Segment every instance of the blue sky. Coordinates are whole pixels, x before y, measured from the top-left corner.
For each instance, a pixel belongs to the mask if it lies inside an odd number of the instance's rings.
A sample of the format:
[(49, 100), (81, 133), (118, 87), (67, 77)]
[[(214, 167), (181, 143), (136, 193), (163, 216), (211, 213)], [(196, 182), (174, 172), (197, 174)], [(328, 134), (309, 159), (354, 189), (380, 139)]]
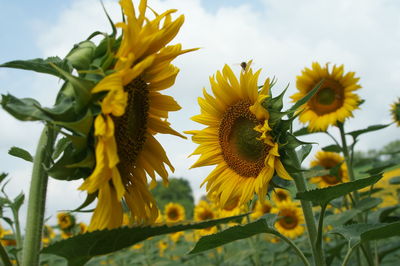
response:
[[(188, 118), (198, 113), (197, 100), (203, 87), (209, 88), (208, 77), (227, 63), (238, 73), (240, 62), (253, 59), (255, 68), (263, 68), (260, 83), (268, 76), (278, 77), (277, 93), (289, 84), (288, 96), (294, 92), (295, 78), (305, 66), (310, 66), (312, 61), (318, 61), (322, 63), (345, 64), (345, 71), (355, 71), (363, 87), (358, 94), (367, 101), (347, 125), (348, 130), (363, 128), (368, 125), (390, 122), (389, 106), (400, 94), (400, 51), (398, 47), (400, 40), (400, 6), (396, 0), (376, 1), (372, 0), (304, 1), (291, 0), (283, 1), (276, 0), (230, 1), (171, 0), (155, 1), (148, 0), (149, 5), (160, 11), (174, 7), (187, 18), (176, 41), (182, 43), (184, 47), (202, 47), (199, 51), (182, 56), (174, 62), (181, 70), (174, 87), (165, 92), (176, 98), (183, 108), (178, 112), (171, 114), (170, 121), (178, 131), (202, 128)], [(95, 30), (110, 30), (98, 0), (42, 1), (12, 1), (0, 0), (0, 27), (1, 37), (0, 62), (18, 59), (27, 59), (57, 55), (64, 56), (73, 45), (82, 40)], [(14, 120), (0, 109), (0, 119), (3, 125), (0, 131), (0, 171), (9, 172), (12, 180), (9, 185), (10, 195), (17, 195), (21, 190), (28, 191), (30, 177), (30, 164), (7, 155), (7, 150), (13, 145), (28, 149), (33, 154), (41, 127), (40, 123), (25, 123)], [(43, 75), (28, 72), (0, 68), (0, 94), (11, 93), (19, 97), (35, 97), (46, 105), (51, 105), (60, 84), (57, 79)], [(197, 199), (206, 191), (198, 186), (213, 167), (187, 170), (196, 158), (186, 158), (196, 146), (189, 141), (179, 140), (170, 136), (158, 136), (176, 169), (174, 176), (184, 176), (190, 181)], [(86, 196), (76, 191), (79, 182), (63, 182), (50, 180), (47, 215), (51, 216), (58, 210), (75, 208)], [(399, 136), (399, 128), (392, 127), (362, 138), (357, 148), (363, 150), (378, 148)], [(104, 3), (115, 21), (120, 20), (118, 2), (109, 0)], [(320, 147), (331, 144), (327, 138), (317, 137)], [(21, 220), (25, 219), (25, 208)], [(315, 145), (314, 152), (319, 148)]]

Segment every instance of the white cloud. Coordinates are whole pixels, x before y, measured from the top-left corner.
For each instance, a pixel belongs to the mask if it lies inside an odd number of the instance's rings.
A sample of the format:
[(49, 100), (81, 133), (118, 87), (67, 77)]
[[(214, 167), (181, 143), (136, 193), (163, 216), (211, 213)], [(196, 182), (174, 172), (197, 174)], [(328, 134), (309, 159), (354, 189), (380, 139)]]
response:
[[(149, 4), (158, 11), (175, 8), (185, 15), (186, 21), (177, 39), (186, 48), (201, 46), (201, 50), (180, 57), (174, 62), (182, 69), (174, 87), (165, 92), (174, 96), (183, 107), (181, 111), (171, 114), (170, 121), (178, 131), (200, 128), (201, 127), (188, 119), (198, 113), (197, 100), (203, 87), (208, 87), (208, 77), (228, 62), (238, 73), (240, 62), (254, 59), (254, 68), (263, 68), (262, 77), (274, 76), (278, 78), (276, 93), (290, 83), (289, 95), (294, 92), (295, 78), (303, 67), (310, 65), (312, 61), (329, 62), (340, 64), (344, 63), (347, 71), (356, 71), (364, 88), (358, 92), (366, 101), (361, 110), (355, 112), (355, 118), (348, 121), (348, 129), (357, 129), (372, 124), (389, 122), (389, 105), (400, 93), (400, 79), (398, 73), (400, 69), (400, 53), (397, 46), (400, 41), (400, 19), (398, 15), (400, 8), (394, 1), (310, 1), (289, 1), (265, 0), (261, 6), (244, 5), (221, 8), (212, 13), (204, 9), (199, 0), (167, 0), (163, 1), (150, 1)], [(94, 30), (109, 31), (109, 25), (97, 0), (76, 1), (61, 13), (58, 20), (51, 23), (36, 21), (36, 25), (45, 26), (38, 28), (36, 33), (38, 46), (42, 48), (43, 56), (65, 55), (75, 43), (85, 39)], [(196, 158), (186, 158), (196, 146), (187, 140), (180, 140), (167, 136), (159, 136), (160, 140), (166, 149), (176, 168), (175, 176), (183, 176), (189, 179), (197, 198), (205, 191), (197, 187), (207, 175), (211, 168), (187, 170)], [(52, 213), (61, 208), (75, 208), (82, 200), (82, 194), (76, 191), (77, 183), (67, 184), (57, 181), (50, 181), (48, 213)], [(26, 125), (20, 126), (11, 119), (7, 118), (7, 131), (3, 130), (1, 134), (10, 143), (32, 147), (37, 138), (34, 133), (30, 139), (25, 138)], [(398, 136), (398, 129), (391, 127), (362, 138), (358, 147), (363, 150), (380, 147)], [(37, 80), (34, 93), (47, 100), (49, 94), (55, 95), (57, 82)], [(106, 1), (105, 5), (115, 22), (120, 19), (120, 9), (115, 1)], [(316, 139), (328, 145), (329, 139), (321, 136)]]

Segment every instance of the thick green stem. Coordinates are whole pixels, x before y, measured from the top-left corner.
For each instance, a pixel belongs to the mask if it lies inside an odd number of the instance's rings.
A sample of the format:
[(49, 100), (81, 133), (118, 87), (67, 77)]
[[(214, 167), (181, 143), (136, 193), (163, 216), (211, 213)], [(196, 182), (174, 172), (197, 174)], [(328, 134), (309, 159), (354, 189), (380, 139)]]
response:
[(41, 245), (42, 232), (45, 207), (47, 186), (48, 180), (48, 175), (45, 169), (49, 164), (55, 138), (53, 129), (48, 126), (45, 126), (40, 137), (33, 163), (32, 176), (29, 194), (27, 219), (26, 224), (26, 232), (24, 241), (22, 266), (34, 266), (39, 265), (39, 253)]
[(347, 254), (346, 254), (342, 264), (342, 266), (346, 266), (348, 263), (354, 250), (357, 249), (358, 245), (356, 245), (352, 247), (348, 249), (348, 250)]
[(277, 234), (277, 236), (284, 240), (289, 246), (293, 248), (293, 249), (302, 261), (303, 262), (305, 266), (310, 266), (310, 264), (307, 259), (298, 247), (289, 239), (283, 235), (281, 234)]
[[(317, 251), (316, 246), (317, 233), (317, 229), (311, 203), (310, 201), (301, 200), (301, 204), (305, 220), (309, 238), (309, 241), (314, 260), (316, 266), (322, 266), (326, 265), (322, 251), (323, 250)], [(297, 192), (303, 192), (307, 190), (307, 188), (303, 174), (300, 172), (295, 173), (290, 173), (294, 179), (297, 190)], [(295, 160), (295, 164), (298, 169), (302, 168), (301, 167), (300, 163), (297, 157), (295, 150), (294, 149), (289, 151), (289, 155), (292, 160)]]

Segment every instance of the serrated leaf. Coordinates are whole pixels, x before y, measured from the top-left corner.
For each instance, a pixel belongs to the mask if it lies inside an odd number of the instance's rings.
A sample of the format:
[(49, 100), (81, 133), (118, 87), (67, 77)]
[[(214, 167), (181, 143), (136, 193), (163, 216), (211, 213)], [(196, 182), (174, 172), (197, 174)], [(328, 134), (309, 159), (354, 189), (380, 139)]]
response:
[(368, 170), (362, 173), (372, 174), (370, 175), (374, 174), (379, 173), (385, 170), (386, 169), (390, 168), (394, 166), (398, 165), (398, 163), (386, 163), (388, 164), (380, 165), (378, 166)]
[(33, 162), (33, 158), (31, 154), (27, 151), (21, 148), (13, 146), (13, 148), (12, 146), (8, 152), (8, 154), (22, 159), (29, 162)]
[(327, 152), (331, 152), (340, 153), (342, 150), (340, 146), (336, 145), (328, 145), (330, 146), (323, 147), (322, 150)]
[(311, 201), (318, 204), (322, 206), (328, 204), (332, 200), (339, 197), (343, 196), (349, 193), (363, 188), (374, 184), (382, 178), (382, 174), (379, 174), (366, 178), (361, 179), (350, 182), (343, 183), (338, 185), (332, 186), (326, 188), (318, 189), (297, 193), (296, 198), (299, 199)]
[(58, 57), (49, 57), (45, 59), (38, 58), (29, 60), (17, 60), (8, 62), (0, 65), (0, 67), (4, 67), (11, 68), (27, 70), (53, 75), (62, 78), (64, 77), (50, 65), (53, 64), (59, 68), (69, 73), (73, 70), (68, 63)]
[(366, 133), (379, 130), (389, 126), (391, 124), (387, 124), (383, 125), (373, 125), (366, 128), (365, 129), (357, 130), (346, 133), (346, 135), (350, 135), (355, 139), (360, 135)]
[(2, 99), (1, 104), (6, 111), (17, 119), (23, 121), (35, 121), (39, 120), (46, 121), (51, 121), (53, 120), (40, 109), (40, 103), (32, 98), (28, 98), (18, 99), (12, 95), (8, 94), (6, 95), (2, 95)]
[(308, 127), (304, 127), (300, 129), (294, 132), (293, 131), (293, 135), (297, 137), (297, 136), (301, 136), (310, 134), (321, 133), (320, 131), (314, 131), (310, 132), (308, 129)]
[(94, 256), (103, 255), (128, 247), (144, 240), (150, 237), (160, 235), (193, 229), (203, 229), (233, 220), (241, 218), (248, 214), (244, 214), (242, 215), (234, 216), (220, 219), (203, 222), (187, 224), (182, 224), (171, 226), (164, 225), (158, 226), (128, 227), (124, 227), (108, 230), (96, 231), (79, 235), (65, 240), (62, 240), (42, 249), (40, 253), (48, 253), (58, 255), (67, 259), (70, 265), (82, 265)]
[(271, 222), (276, 219), (276, 215), (271, 214), (254, 222), (243, 225), (238, 225), (227, 229), (222, 231), (215, 234), (204, 236), (198, 241), (193, 249), (188, 254), (195, 254), (201, 252), (218, 247), (237, 240), (242, 239), (248, 238), (255, 235), (263, 233), (267, 233), (279, 235), (279, 233), (271, 226)]
[(345, 239), (353, 244), (355, 244), (361, 241), (361, 234), (370, 230), (378, 228), (382, 226), (382, 224), (351, 224), (351, 225), (340, 227), (334, 228), (334, 229), (330, 231), (330, 233), (335, 234), (337, 234), (345, 238)]
[(360, 211), (356, 209), (352, 209), (338, 214), (329, 215), (324, 218), (324, 223), (327, 225), (331, 225), (335, 227), (341, 225), (345, 224), (351, 220), (355, 217), (360, 213)]

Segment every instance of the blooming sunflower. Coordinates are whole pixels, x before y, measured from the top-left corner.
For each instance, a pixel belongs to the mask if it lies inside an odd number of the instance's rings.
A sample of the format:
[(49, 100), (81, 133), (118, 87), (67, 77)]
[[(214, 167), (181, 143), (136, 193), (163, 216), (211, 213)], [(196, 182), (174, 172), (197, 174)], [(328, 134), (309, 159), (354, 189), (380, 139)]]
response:
[(400, 97), (398, 100), (391, 105), (391, 112), (393, 119), (393, 121), (398, 125), (396, 126), (400, 127)]
[(298, 119), (303, 123), (309, 123), (308, 127), (310, 131), (325, 131), (331, 125), (335, 125), (338, 121), (343, 122), (347, 117), (351, 117), (353, 110), (357, 109), (360, 102), (359, 96), (353, 92), (362, 87), (358, 84), (359, 78), (355, 78), (355, 72), (344, 73), (344, 65), (336, 66), (335, 64), (330, 71), (328, 63), (324, 68), (319, 63), (314, 62), (311, 69), (306, 68), (302, 71), (302, 75), (297, 76), (296, 86), (299, 91), (290, 97), (295, 102), (301, 99), (321, 81), (324, 80), (317, 93), (305, 104), (302, 112)]
[(310, 162), (311, 167), (321, 166), (325, 169), (331, 169), (341, 163), (342, 163), (340, 167), (338, 172), (338, 176), (330, 175), (319, 176), (311, 178), (310, 181), (312, 183), (318, 184), (318, 186), (323, 188), (326, 187), (349, 181), (346, 164), (344, 162), (344, 158), (340, 154), (332, 152), (319, 151), (315, 156), (315, 160)]
[(115, 25), (122, 28), (123, 35), (119, 48), (115, 55), (115, 62), (111, 67), (111, 73), (103, 78), (91, 91), (92, 95), (100, 93), (106, 94), (99, 103), (101, 107), (101, 112), (95, 119), (94, 127), (96, 164), (92, 173), (79, 188), (90, 193), (98, 193), (98, 202), (88, 229), (90, 231), (121, 226), (123, 218), (123, 213), (121, 201), (125, 201), (131, 212), (131, 220), (136, 223), (153, 223), (158, 215), (158, 209), (155, 201), (149, 190), (147, 176), (151, 177), (154, 186), (156, 174), (162, 177), (164, 184), (168, 183), (168, 173), (166, 167), (173, 171), (174, 169), (166, 155), (164, 149), (154, 136), (158, 133), (170, 134), (182, 137), (179, 133), (172, 129), (166, 119), (169, 111), (176, 111), (181, 108), (173, 98), (159, 93), (174, 84), (179, 69), (172, 65), (171, 61), (179, 55), (193, 50), (182, 50), (180, 44), (166, 46), (176, 35), (184, 21), (183, 15), (172, 21), (171, 15), (176, 10), (168, 10), (160, 15), (154, 12), (155, 18), (151, 20), (145, 16), (148, 2), (144, 0), (140, 2), (137, 16), (131, 0), (121, 0), (120, 4), (126, 17), (126, 21)]
[(57, 214), (57, 216), (58, 224), (61, 230), (68, 230), (72, 228), (75, 224), (75, 217), (69, 213), (68, 213), (61, 212)]
[(258, 200), (254, 206), (251, 216), (253, 219), (257, 219), (266, 214), (271, 212), (272, 208), (272, 205), (270, 201), (268, 200), (264, 200), (262, 201)]
[[(195, 206), (194, 211), (194, 220), (197, 221), (204, 221), (211, 220), (217, 218), (217, 214), (215, 210), (209, 202), (202, 200)], [(216, 227), (214, 226), (203, 229), (197, 231), (201, 236), (208, 235), (216, 232)]]
[(218, 165), (201, 184), (207, 183), (206, 189), (209, 195), (214, 193), (221, 208), (233, 205), (237, 199), (239, 206), (249, 201), (256, 192), (261, 199), (265, 197), (269, 182), (276, 171), (279, 176), (286, 179), (291, 179), (279, 159), (278, 144), (274, 142), (270, 133), (271, 129), (268, 123), (269, 113), (261, 104), (268, 96), (270, 84), (270, 79), (266, 80), (259, 94), (257, 81), (261, 70), (254, 73), (250, 67), (251, 61), (241, 73), (238, 80), (229, 66), (225, 65), (222, 71), (218, 71), (215, 76), (209, 78), (214, 97), (203, 90), (204, 98), (199, 97), (198, 101), (202, 114), (192, 117), (192, 120), (208, 126), (202, 130), (196, 130), (185, 132), (192, 135), (192, 140), (200, 146), (191, 154), (201, 156), (191, 168), (210, 165)]
[(47, 225), (44, 225), (43, 232), (42, 241), (44, 246), (47, 246), (51, 241), (51, 240), (55, 238), (56, 234), (54, 232), (53, 228)]
[(303, 222), (304, 224), (304, 219), (301, 208), (299, 207), (297, 203), (290, 201), (285, 201), (275, 208), (272, 209), (272, 213), (277, 213), (280, 217), (276, 223), (275, 221), (275, 226), (278, 231), (285, 236), (293, 239), (303, 234), (304, 230)]
[(169, 202), (165, 207), (165, 212), (164, 210), (166, 222), (172, 224), (170, 223), (175, 223), (180, 222), (185, 220), (185, 210), (183, 206), (181, 204)]
[(272, 200), (274, 203), (274, 204), (278, 205), (282, 202), (289, 201), (291, 200), (291, 196), (288, 190), (283, 189), (279, 188), (274, 188), (273, 192), (272, 193)]

